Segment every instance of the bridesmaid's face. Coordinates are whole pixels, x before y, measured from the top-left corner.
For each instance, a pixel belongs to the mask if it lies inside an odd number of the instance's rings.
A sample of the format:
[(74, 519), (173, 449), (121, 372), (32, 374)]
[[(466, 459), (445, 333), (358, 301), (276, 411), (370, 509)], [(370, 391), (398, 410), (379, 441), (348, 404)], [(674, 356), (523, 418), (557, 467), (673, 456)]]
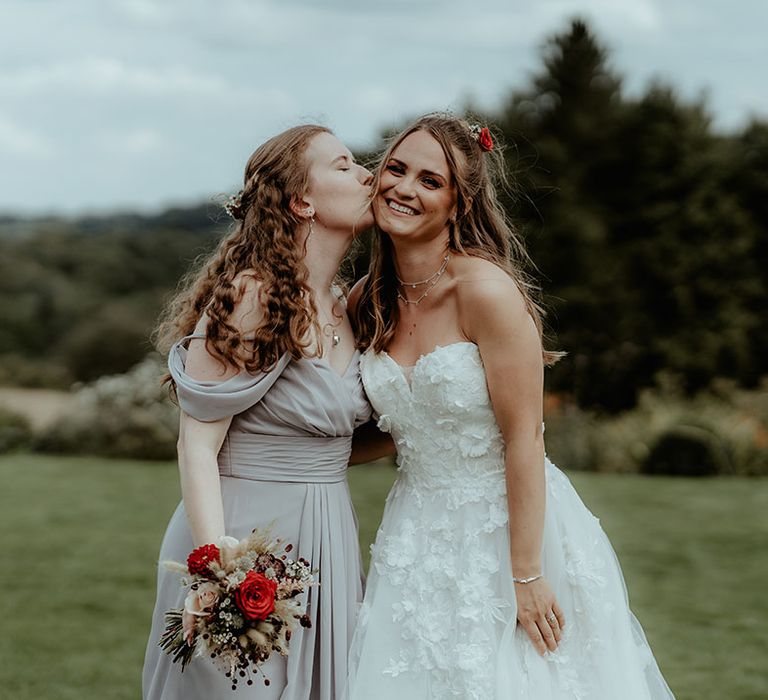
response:
[(370, 204), (372, 173), (357, 163), (349, 150), (334, 134), (320, 133), (310, 143), (306, 152), (306, 157), (309, 163), (309, 187), (304, 199), (313, 206), (315, 213), (315, 220), (327, 229), (358, 233), (372, 226), (373, 220)]
[(392, 237), (410, 237), (430, 240), (447, 232), (449, 219), (456, 214), (456, 190), (450, 168), (442, 148), (438, 141), (426, 131), (415, 131), (407, 136), (394, 150), (388, 160), (382, 164), (378, 190), (374, 202), (374, 212), (378, 227)]

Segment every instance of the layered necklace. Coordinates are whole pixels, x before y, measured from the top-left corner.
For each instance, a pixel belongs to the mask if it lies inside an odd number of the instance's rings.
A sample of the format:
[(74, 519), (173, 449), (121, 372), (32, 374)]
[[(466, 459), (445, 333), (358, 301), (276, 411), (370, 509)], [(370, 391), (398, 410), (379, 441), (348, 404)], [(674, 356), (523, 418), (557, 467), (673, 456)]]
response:
[(406, 282), (396, 276), (397, 281), (404, 291), (406, 287), (413, 289), (427, 285), (425, 290), (416, 300), (409, 300), (398, 288), (397, 297), (407, 305), (411, 305), (418, 306), (422, 300), (426, 298), (439, 281), (445, 271), (450, 260), (450, 254), (446, 254), (439, 268), (431, 275), (423, 280), (410, 282)]

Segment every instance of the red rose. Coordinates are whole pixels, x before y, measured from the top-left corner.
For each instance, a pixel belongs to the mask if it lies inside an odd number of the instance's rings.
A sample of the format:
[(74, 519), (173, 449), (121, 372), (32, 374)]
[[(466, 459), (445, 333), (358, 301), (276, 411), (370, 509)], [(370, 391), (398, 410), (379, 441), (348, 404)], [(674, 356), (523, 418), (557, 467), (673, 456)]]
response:
[(190, 573), (210, 577), (212, 573), (209, 567), (210, 562), (215, 561), (220, 563), (220, 550), (216, 545), (208, 544), (199, 547), (193, 550), (188, 557), (187, 562), (187, 567)]
[(260, 573), (249, 571), (244, 580), (235, 592), (235, 601), (237, 606), (248, 620), (264, 620), (273, 612), (275, 605), (275, 598), (277, 583)]
[(487, 152), (492, 150), (494, 145), (490, 131), (487, 127), (483, 127), (480, 131), (478, 138), (478, 142), (482, 150)]

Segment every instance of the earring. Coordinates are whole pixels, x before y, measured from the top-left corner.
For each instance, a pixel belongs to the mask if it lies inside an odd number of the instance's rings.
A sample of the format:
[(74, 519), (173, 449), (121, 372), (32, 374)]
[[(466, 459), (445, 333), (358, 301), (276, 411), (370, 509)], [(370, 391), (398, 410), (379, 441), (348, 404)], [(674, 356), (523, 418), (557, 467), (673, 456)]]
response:
[(314, 218), (314, 214), (310, 215), (309, 224), (309, 230), (307, 235), (307, 239), (308, 241), (313, 232), (313, 226), (315, 221)]

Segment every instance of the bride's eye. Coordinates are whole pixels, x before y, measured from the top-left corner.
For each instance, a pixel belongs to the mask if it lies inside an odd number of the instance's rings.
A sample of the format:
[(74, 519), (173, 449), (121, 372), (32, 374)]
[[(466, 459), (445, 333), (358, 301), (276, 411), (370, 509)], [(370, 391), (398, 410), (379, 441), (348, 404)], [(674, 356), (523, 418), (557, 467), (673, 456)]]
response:
[(422, 180), (426, 185), (432, 189), (436, 189), (441, 187), (441, 183), (436, 179), (429, 177), (427, 177)]
[(405, 171), (404, 170), (402, 166), (396, 163), (391, 163), (387, 165), (387, 170), (395, 174), (401, 174)]

